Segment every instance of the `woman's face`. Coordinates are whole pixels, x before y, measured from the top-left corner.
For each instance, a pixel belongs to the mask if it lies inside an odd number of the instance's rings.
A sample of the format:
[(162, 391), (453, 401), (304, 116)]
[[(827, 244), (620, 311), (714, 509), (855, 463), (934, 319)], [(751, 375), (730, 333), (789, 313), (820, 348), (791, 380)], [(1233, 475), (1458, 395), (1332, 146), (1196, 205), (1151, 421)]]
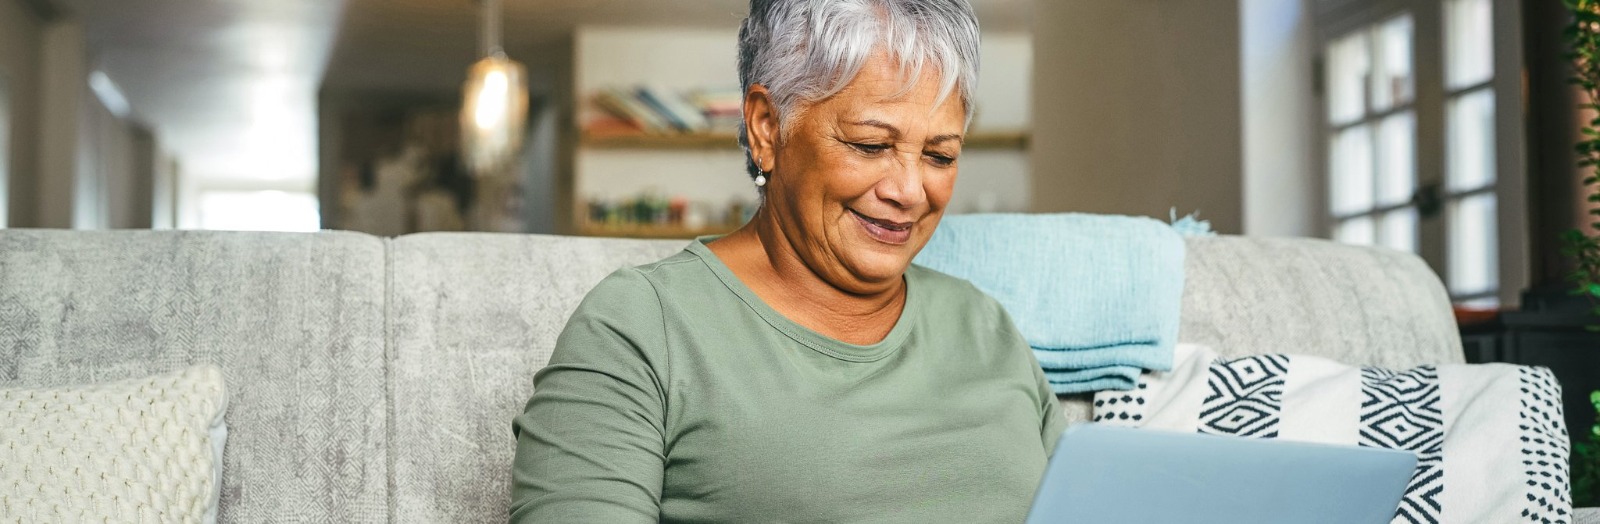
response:
[[(804, 263), (832, 285), (853, 293), (873, 293), (896, 285), (913, 258), (930, 238), (951, 196), (956, 179), (963, 138), (965, 109), (955, 93), (938, 102), (939, 71), (926, 71), (908, 92), (897, 66), (880, 54), (874, 54), (843, 91), (782, 118), (794, 118), (788, 137), (776, 144), (773, 161), (762, 167), (769, 170), (765, 206)], [(771, 151), (770, 144), (753, 144), (753, 151)]]

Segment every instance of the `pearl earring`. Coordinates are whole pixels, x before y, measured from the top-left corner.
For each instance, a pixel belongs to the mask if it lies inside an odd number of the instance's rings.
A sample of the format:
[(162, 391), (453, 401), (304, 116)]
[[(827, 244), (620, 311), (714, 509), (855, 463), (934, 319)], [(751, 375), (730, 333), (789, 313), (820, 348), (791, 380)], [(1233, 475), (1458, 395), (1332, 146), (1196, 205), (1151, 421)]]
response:
[(767, 178), (761, 166), (762, 162), (762, 157), (757, 157), (755, 166), (758, 173), (754, 180), (755, 185), (758, 187), (764, 187), (767, 181)]

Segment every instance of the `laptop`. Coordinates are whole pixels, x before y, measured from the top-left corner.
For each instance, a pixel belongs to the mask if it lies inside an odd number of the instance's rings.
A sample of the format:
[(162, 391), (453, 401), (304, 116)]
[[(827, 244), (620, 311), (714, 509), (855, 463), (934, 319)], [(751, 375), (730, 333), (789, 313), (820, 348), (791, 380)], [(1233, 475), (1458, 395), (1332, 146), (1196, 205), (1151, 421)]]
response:
[(1119, 523), (1274, 523), (1384, 524), (1392, 520), (1417, 463), (1414, 455), (1406, 451), (1219, 436), (1085, 424), (1070, 427), (1061, 437), (1035, 497), (1027, 522), (1033, 524), (1070, 522)]

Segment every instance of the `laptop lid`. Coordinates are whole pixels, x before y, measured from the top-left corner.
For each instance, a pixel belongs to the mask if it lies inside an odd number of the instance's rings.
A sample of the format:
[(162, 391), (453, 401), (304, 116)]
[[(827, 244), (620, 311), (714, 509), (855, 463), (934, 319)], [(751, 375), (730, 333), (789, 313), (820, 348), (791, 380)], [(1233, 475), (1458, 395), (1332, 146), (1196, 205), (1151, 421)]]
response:
[(1404, 451), (1207, 435), (1083, 424), (1071, 427), (1062, 435), (1037, 492), (1027, 522), (1033, 524), (1068, 522), (1121, 523), (1292, 523), (1383, 524), (1392, 519), (1416, 465), (1415, 455)]

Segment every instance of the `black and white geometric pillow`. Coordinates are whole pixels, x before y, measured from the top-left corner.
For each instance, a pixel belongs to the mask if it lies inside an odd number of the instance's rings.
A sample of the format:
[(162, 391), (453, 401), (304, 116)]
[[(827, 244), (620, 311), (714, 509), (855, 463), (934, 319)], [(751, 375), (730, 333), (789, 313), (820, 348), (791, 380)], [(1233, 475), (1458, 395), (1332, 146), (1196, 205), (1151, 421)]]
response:
[(1096, 423), (1215, 434), (1367, 446), (1411, 451), (1420, 459), (1393, 523), (1437, 523), (1570, 522), (1571, 510), (1567, 464), (1569, 450), (1560, 401), (1560, 387), (1548, 369), (1501, 364), (1428, 366), (1400, 371), (1350, 366), (1317, 357), (1298, 355), (1262, 355), (1232, 360), (1220, 359), (1209, 347), (1179, 343), (1173, 371), (1144, 374), (1134, 391), (1102, 391), (1094, 397)]

